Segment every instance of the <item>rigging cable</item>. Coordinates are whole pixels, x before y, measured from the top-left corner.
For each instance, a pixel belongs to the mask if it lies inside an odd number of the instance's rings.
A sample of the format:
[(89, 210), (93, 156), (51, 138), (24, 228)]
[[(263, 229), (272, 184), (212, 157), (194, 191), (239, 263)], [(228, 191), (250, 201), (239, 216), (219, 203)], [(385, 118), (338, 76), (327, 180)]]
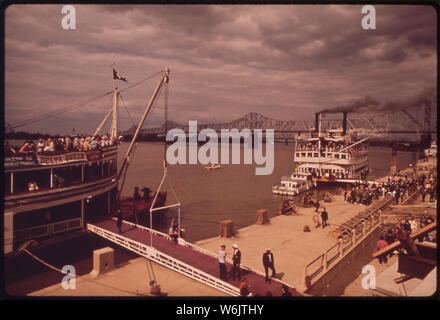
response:
[(132, 118), (130, 113), (129, 112), (125, 102), (122, 95), (120, 95), (122, 101), (125, 109), (130, 119), (133, 126), (133, 127), (137, 127), (136, 126)]
[[(120, 291), (139, 296), (139, 295), (144, 296), (146, 295), (142, 294), (128, 290), (111, 286), (85, 277), (84, 276), (76, 275), (75, 273), (75, 278), (79, 278), (105, 287), (110, 288), (114, 290)], [(26, 253), (41, 263), (54, 270), (63, 274), (67, 274), (60, 269), (55, 267), (44, 261), (32, 253), (24, 247), (22, 247), (18, 249), (20, 250), (18, 251), (22, 251)]]
[(49, 112), (33, 118), (19, 122), (11, 126), (12, 130), (13, 129), (27, 125), (32, 123), (50, 118), (63, 113), (86, 105), (93, 101), (106, 96), (112, 94), (112, 92), (108, 92), (98, 96), (88, 99), (78, 103), (74, 104), (61, 108), (57, 111), (55, 111)]
[(99, 126), (98, 127), (95, 131), (95, 134), (99, 134), (97, 133), (101, 130), (105, 123), (104, 122), (106, 118), (110, 115), (112, 107), (112, 102), (113, 98), (111, 95), (108, 105), (107, 110), (105, 112), (102, 117), (102, 121), (101, 121)]
[(141, 83), (146, 81), (160, 74), (162, 74), (162, 71), (160, 71), (156, 73), (137, 82), (132, 85), (131, 85), (120, 90), (119, 91), (119, 92), (123, 92), (132, 88), (140, 84)]
[[(51, 118), (55, 116), (75, 109), (86, 105), (93, 101), (106, 96), (113, 94), (113, 91), (110, 91), (103, 94), (85, 100), (74, 104), (63, 107), (55, 111), (48, 112), (27, 120), (20, 121), (13, 125), (8, 128), (15, 129), (36, 122)], [(122, 92), (130, 89), (152, 78), (161, 73), (161, 71), (158, 72), (139, 81), (121, 90), (118, 92)]]

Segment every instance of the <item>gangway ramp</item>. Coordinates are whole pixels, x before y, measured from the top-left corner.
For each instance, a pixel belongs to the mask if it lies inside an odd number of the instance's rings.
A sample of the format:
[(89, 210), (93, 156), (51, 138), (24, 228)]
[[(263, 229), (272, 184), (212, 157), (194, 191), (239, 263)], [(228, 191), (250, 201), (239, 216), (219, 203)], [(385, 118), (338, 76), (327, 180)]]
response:
[[(177, 245), (167, 234), (123, 220), (122, 227), (122, 233), (119, 235), (115, 218), (92, 224), (87, 224), (88, 230), (142, 256), (182, 274), (219, 290), (233, 296), (240, 296), (239, 288), (240, 282), (229, 277), (226, 281), (219, 279), (219, 267), (217, 254), (185, 241), (180, 237)], [(271, 283), (266, 283), (264, 273), (242, 265), (242, 276), (245, 276), (250, 286), (251, 290), (253, 296), (265, 296), (267, 291), (271, 292), (273, 296), (280, 296), (282, 293), (282, 284), (287, 285), (293, 296), (302, 296), (295, 288), (277, 279), (272, 279)], [(231, 271), (232, 261), (227, 260), (227, 269)]]

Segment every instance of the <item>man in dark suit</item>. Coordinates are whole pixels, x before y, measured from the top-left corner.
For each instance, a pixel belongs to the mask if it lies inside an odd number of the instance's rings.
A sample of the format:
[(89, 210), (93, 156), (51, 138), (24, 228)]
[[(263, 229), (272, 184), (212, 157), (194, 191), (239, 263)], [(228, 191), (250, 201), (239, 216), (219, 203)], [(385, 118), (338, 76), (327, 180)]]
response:
[(273, 254), (270, 249), (266, 249), (266, 251), (263, 255), (263, 265), (265, 269), (266, 283), (270, 283), (271, 282), (269, 277), (268, 274), (268, 269), (270, 268), (272, 271), (272, 276), (270, 277), (275, 277), (276, 272), (275, 270), (274, 263), (274, 259)]
[(322, 213), (321, 211), (322, 227), (323, 229), (326, 225), (327, 227), (328, 213), (329, 212), (327, 212), (325, 207), (324, 206)]
[(122, 222), (123, 218), (122, 213), (120, 209), (118, 209), (116, 215), (117, 220), (116, 223), (118, 229), (118, 233), (121, 234), (122, 232)]
[(233, 265), (231, 270), (232, 276), (234, 281), (237, 273), (238, 275), (238, 279), (240, 282), (241, 278), (240, 266), (241, 260), (241, 252), (238, 248), (237, 244), (233, 244), (232, 247), (234, 248), (233, 257), (232, 255)]

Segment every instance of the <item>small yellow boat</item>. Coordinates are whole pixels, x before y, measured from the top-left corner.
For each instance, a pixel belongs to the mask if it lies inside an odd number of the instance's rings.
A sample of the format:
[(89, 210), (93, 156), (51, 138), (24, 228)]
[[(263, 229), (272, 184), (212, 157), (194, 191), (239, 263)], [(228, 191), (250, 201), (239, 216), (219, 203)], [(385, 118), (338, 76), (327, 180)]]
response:
[(209, 170), (220, 169), (221, 167), (221, 165), (217, 164), (212, 164), (210, 165), (205, 167), (205, 169)]

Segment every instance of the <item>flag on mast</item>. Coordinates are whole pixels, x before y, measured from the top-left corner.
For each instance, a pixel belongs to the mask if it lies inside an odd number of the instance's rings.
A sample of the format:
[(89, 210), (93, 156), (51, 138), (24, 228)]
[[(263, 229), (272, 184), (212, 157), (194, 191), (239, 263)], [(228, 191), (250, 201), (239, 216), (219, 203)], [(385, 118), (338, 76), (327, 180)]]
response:
[(116, 71), (114, 67), (113, 68), (113, 79), (116, 80), (121, 80), (125, 82), (128, 82), (125, 77), (121, 77), (117, 71)]

